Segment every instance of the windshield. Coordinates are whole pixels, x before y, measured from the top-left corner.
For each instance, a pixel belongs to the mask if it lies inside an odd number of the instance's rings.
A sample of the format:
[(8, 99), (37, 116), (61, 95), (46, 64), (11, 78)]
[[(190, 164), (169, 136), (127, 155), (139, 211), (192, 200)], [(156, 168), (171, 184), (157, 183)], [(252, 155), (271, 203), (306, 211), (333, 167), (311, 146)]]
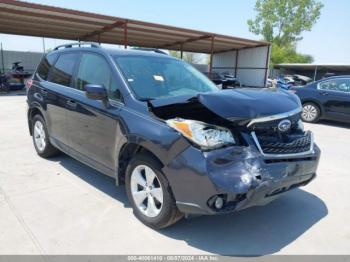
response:
[(182, 61), (166, 57), (136, 56), (124, 56), (119, 57), (114, 57), (114, 59), (118, 65), (130, 87), (140, 99), (154, 99), (187, 95), (195, 95), (204, 92), (213, 92), (219, 90), (218, 87), (205, 76), (190, 65)]

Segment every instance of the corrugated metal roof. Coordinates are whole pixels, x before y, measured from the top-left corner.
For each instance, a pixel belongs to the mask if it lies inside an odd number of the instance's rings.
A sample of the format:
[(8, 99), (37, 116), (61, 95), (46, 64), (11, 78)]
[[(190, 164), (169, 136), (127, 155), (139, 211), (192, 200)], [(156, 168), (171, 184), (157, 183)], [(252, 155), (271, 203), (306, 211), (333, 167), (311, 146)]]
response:
[[(56, 38), (62, 39), (92, 41), (104, 43), (134, 46), (155, 48), (175, 50), (180, 50), (192, 52), (207, 53), (215, 53), (245, 48), (270, 45), (263, 41), (258, 41), (194, 30), (152, 23), (98, 14), (32, 3), (12, 0), (0, 0), (0, 33)], [(214, 36), (214, 44), (212, 47), (212, 39)]]
[(327, 63), (323, 64), (319, 63), (311, 63), (313, 64), (308, 63), (304, 64), (300, 63), (286, 63), (282, 64), (275, 64), (274, 67), (276, 69), (282, 69), (282, 68), (286, 69), (305, 70), (315, 70), (316, 68), (320, 69), (339, 70), (339, 71), (350, 70), (350, 64), (345, 64)]

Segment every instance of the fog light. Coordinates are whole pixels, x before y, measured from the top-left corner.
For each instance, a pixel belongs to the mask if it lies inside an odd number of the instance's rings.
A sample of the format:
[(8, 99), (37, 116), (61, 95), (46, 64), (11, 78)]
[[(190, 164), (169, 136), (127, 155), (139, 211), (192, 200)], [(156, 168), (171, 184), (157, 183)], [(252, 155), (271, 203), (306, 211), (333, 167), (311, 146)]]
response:
[(222, 197), (217, 197), (215, 201), (215, 208), (217, 209), (221, 209), (223, 207), (224, 201)]

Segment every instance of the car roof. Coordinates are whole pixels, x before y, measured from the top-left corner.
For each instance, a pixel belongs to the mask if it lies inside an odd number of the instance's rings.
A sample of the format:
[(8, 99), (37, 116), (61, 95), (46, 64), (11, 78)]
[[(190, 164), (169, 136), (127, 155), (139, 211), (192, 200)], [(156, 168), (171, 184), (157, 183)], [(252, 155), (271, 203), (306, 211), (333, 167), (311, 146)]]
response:
[(112, 56), (136, 56), (155, 57), (159, 57), (172, 59), (176, 59), (175, 57), (166, 54), (160, 53), (152, 49), (148, 50), (126, 49), (114, 49), (108, 48), (86, 47), (73, 47), (71, 48), (66, 48), (55, 50), (54, 50), (48, 54), (54, 54), (54, 53), (58, 54), (68, 52), (90, 51), (97, 53), (106, 54)]
[(350, 75), (336, 75), (338, 76), (333, 76), (320, 79), (315, 82), (317, 82), (327, 80), (329, 80), (343, 78), (350, 78)]
[(317, 84), (324, 81), (335, 79), (349, 78), (350, 80), (350, 75), (338, 75), (340, 76), (335, 76), (323, 78), (313, 82), (308, 83), (307, 86), (314, 86), (312, 85)]

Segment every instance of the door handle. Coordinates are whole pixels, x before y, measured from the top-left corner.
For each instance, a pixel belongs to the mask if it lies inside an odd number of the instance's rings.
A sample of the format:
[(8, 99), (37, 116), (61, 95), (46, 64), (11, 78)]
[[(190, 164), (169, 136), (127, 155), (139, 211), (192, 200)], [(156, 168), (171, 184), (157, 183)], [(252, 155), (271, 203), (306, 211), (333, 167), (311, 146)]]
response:
[(77, 104), (74, 100), (68, 100), (66, 103), (69, 108), (74, 109), (76, 108)]
[(320, 94), (324, 96), (326, 96), (330, 94), (327, 92), (321, 92)]

